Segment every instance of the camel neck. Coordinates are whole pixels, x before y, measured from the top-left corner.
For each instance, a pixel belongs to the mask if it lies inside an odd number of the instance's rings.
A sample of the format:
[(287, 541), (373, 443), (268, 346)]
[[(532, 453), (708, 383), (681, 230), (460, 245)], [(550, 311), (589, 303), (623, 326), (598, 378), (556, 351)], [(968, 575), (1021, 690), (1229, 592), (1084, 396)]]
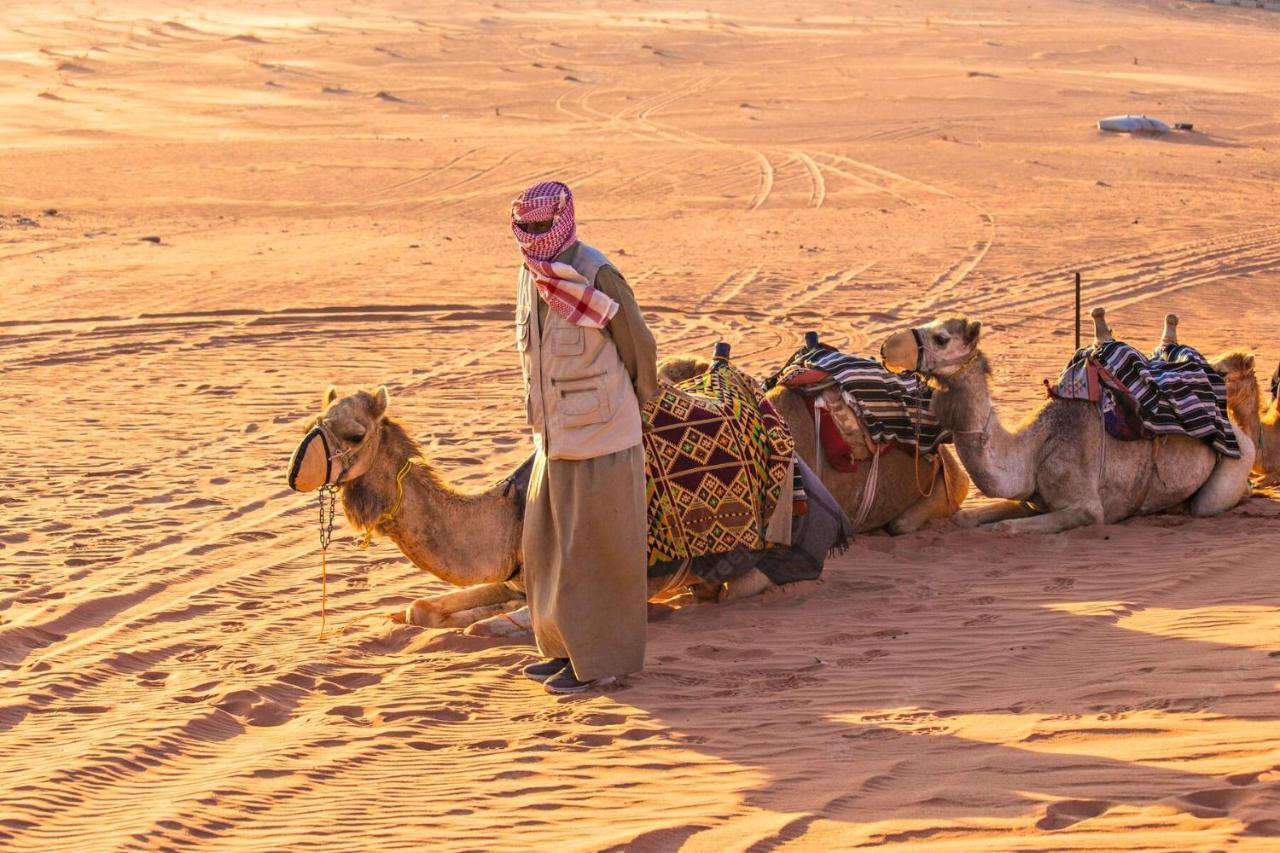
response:
[(974, 482), (982, 492), (990, 497), (1027, 500), (1034, 492), (1034, 470), (1028, 463), (1029, 453), (1024, 434), (1014, 434), (1005, 429), (991, 399), (986, 358), (979, 353), (977, 360), (969, 367), (946, 379), (946, 385), (935, 394), (935, 410), (941, 426), (953, 433), (956, 449)]
[(1251, 377), (1244, 381), (1242, 392), (1235, 397), (1228, 393), (1228, 408), (1231, 419), (1250, 437), (1256, 448), (1261, 434), (1261, 417), (1268, 407), (1262, 400), (1261, 392), (1256, 379)]
[[(513, 495), (504, 495), (500, 485), (474, 494), (462, 491), (442, 477), (430, 463), (417, 457), (417, 448), (397, 440), (397, 426), (386, 421), (374, 461), (364, 475), (343, 490), (344, 508), (350, 521), (359, 528), (375, 527), (375, 532), (387, 536), (414, 564), (453, 586), (468, 586), (509, 580), (518, 567), (519, 525), (518, 507)], [(408, 460), (413, 462), (403, 479), (403, 496), (394, 517), (384, 521), (378, 520), (397, 500), (396, 475)]]

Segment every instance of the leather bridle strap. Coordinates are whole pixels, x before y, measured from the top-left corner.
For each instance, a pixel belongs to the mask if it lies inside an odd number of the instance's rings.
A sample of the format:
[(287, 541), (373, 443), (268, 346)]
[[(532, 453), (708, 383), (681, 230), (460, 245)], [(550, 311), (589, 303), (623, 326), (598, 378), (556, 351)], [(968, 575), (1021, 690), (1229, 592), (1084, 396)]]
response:
[[(917, 346), (917, 358), (916, 373), (924, 376), (931, 375), (925, 371), (924, 363), (926, 348), (925, 336), (921, 329), (916, 326), (910, 329)], [(936, 376), (938, 369), (950, 367), (959, 364), (960, 368), (957, 373), (963, 372), (975, 363), (979, 355), (979, 350), (975, 347), (972, 352), (961, 358), (953, 359), (935, 366), (930, 373)]]
[[(326, 476), (326, 483), (334, 485), (341, 485), (344, 477), (352, 466), (352, 458), (363, 449), (371, 439), (375, 430), (370, 430), (360, 444), (344, 450), (325, 420), (321, 419), (316, 422), (316, 427), (320, 432), (324, 443), (327, 461)], [(333, 464), (335, 459), (340, 461), (341, 468), (335, 479), (333, 472)]]

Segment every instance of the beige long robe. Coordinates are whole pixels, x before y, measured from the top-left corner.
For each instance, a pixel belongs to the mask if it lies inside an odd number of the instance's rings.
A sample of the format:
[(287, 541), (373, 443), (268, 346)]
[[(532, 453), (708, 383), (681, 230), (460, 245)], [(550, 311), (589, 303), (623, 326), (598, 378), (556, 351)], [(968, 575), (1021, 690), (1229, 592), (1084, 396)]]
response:
[[(634, 673), (643, 668), (647, 612), (647, 518), (643, 448), (639, 444), (622, 451), (586, 460), (548, 460), (541, 451), (536, 457), (527, 494), (523, 530), (524, 581), (536, 639), (541, 654), (550, 658), (569, 658), (580, 681)], [(621, 305), (607, 328), (631, 377), (641, 406), (657, 391), (656, 346), (628, 284), (613, 267), (601, 267), (594, 284)], [(545, 320), (547, 305), (538, 300), (539, 328)]]

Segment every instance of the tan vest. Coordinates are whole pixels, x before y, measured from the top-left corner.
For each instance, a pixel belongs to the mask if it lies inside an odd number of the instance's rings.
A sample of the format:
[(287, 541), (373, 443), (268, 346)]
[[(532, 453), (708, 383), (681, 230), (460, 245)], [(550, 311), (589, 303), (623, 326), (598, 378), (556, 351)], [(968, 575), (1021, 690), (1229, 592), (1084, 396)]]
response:
[[(516, 310), (516, 342), (521, 361), (525, 392), (527, 419), (533, 431), (535, 446), (552, 459), (586, 459), (609, 455), (641, 443), (641, 423), (638, 403), (630, 376), (607, 329), (601, 330), (574, 325), (552, 310), (547, 311), (545, 323), (539, 324), (538, 295), (532, 274), (522, 265), (519, 273)], [(612, 264), (601, 252), (581, 242), (556, 260), (571, 265), (592, 284), (600, 267)]]

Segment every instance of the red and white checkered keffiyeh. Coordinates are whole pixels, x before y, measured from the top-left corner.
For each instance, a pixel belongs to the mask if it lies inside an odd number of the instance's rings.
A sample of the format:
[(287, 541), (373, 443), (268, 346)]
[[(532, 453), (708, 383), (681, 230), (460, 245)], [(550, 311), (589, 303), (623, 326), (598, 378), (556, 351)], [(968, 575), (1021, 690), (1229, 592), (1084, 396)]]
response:
[[(576, 226), (572, 194), (565, 184), (558, 182), (543, 182), (528, 188), (513, 200), (511, 208), (512, 232), (524, 257), (526, 265), (534, 277), (538, 293), (552, 310), (575, 325), (601, 329), (613, 318), (619, 307), (617, 302), (595, 288), (571, 265), (555, 262), (554, 258), (576, 241)], [(547, 232), (539, 234), (528, 233), (521, 227), (521, 223), (550, 221), (554, 224)]]

